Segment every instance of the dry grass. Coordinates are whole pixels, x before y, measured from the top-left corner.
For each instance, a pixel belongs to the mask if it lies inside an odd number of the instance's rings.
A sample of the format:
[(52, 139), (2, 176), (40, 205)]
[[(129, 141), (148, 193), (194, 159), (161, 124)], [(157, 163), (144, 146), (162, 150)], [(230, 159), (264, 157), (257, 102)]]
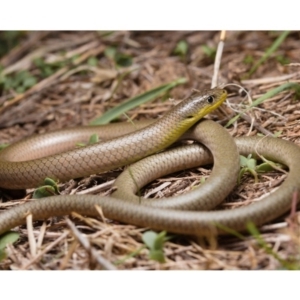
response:
[[(174, 99), (186, 98), (194, 88), (201, 89), (209, 87), (213, 73), (213, 58), (206, 55), (203, 50), (203, 44), (215, 49), (219, 38), (219, 32), (124, 32), (104, 36), (95, 32), (28, 32), (19, 45), (0, 59), (0, 63), (4, 68), (4, 73), (8, 75), (21, 70), (28, 70), (38, 78), (38, 83), (20, 95), (12, 89), (0, 92), (0, 143), (11, 143), (32, 134), (78, 125), (86, 125), (94, 118), (126, 99), (181, 77), (188, 77), (188, 83), (173, 89), (169, 96)], [(197, 269), (277, 269), (283, 267), (277, 259), (266, 252), (250, 234), (243, 239), (231, 236), (208, 241), (191, 237), (177, 236), (166, 243), (164, 249), (166, 263), (162, 264), (148, 259), (149, 250), (143, 248), (141, 236), (145, 229), (110, 221), (100, 217), (96, 219), (73, 214), (67, 218), (54, 217), (44, 222), (33, 222), (33, 228), (22, 226), (18, 228), (21, 238), (17, 243), (7, 247), (8, 258), (0, 263), (0, 269), (32, 269), (36, 270), (69, 269)], [(271, 32), (227, 32), (218, 83), (237, 83), (249, 90), (254, 100), (271, 89), (289, 81), (300, 82), (299, 58), (300, 54), (299, 33), (291, 33), (275, 54), (248, 79), (242, 79), (252, 66), (244, 60), (252, 56), (256, 62), (275, 39)], [(281, 132), (280, 137), (300, 145), (300, 104), (295, 100), (293, 91), (284, 91), (246, 114), (228, 129), (233, 136), (254, 135), (260, 132)], [(263, 238), (275, 253), (283, 259), (299, 266), (299, 212), (295, 211), (289, 218), (285, 216), (259, 229)], [(285, 176), (276, 171), (260, 176), (260, 182), (255, 184), (253, 178), (245, 176), (242, 182), (223, 204), (223, 208), (243, 205), (251, 202), (280, 185)], [(156, 197), (169, 196), (184, 192), (200, 181), (202, 177), (208, 177), (211, 170), (204, 168), (183, 171), (168, 177), (159, 179), (145, 188), (144, 193)], [(90, 192), (102, 195), (109, 193), (112, 181), (119, 174), (117, 170), (79, 180), (74, 180), (60, 185), (61, 193)], [(153, 103), (149, 103), (127, 113), (133, 119), (158, 118), (174, 104), (170, 101), (159, 99)], [(58, 62), (75, 56), (72, 65), (68, 64), (58, 67), (50, 77), (42, 78), (39, 70), (32, 62), (32, 57), (40, 57), (46, 62)], [(116, 69), (113, 60), (104, 55), (105, 48), (116, 45), (119, 51), (133, 57), (133, 66)], [(26, 201), (22, 192), (2, 190), (1, 195), (0, 209), (7, 209)], [(230, 87), (230, 102), (235, 109), (240, 110), (243, 98), (236, 87)], [(227, 107), (210, 117), (224, 124), (235, 114)], [(189, 48), (187, 55), (180, 58), (172, 53), (179, 40), (187, 41)], [(93, 56), (99, 60), (96, 67), (86, 63)], [(277, 62), (280, 57), (287, 58), (292, 64)], [(31, 190), (26, 190), (26, 197), (30, 197)], [(132, 70), (122, 78), (123, 73)]]

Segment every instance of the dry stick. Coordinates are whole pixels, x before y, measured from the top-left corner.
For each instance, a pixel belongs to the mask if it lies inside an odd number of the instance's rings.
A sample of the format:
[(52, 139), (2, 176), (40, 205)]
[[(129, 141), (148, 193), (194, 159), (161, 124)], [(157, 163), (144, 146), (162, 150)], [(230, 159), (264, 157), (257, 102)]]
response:
[(243, 119), (251, 124), (253, 124), (254, 127), (263, 134), (267, 136), (273, 136), (275, 135), (260, 125), (254, 120), (255, 121), (252, 121), (252, 117), (251, 119), (248, 115), (242, 113), (241, 116), (242, 120)]
[(39, 260), (40, 258), (54, 247), (65, 238), (66, 238), (69, 233), (68, 231), (67, 231), (62, 234), (62, 235), (49, 245), (42, 251), (37, 255), (28, 263), (23, 267), (20, 269), (25, 270), (31, 265), (35, 262)]
[(268, 84), (273, 83), (284, 82), (287, 80), (297, 76), (300, 75), (300, 72), (296, 72), (291, 74), (281, 76), (271, 77), (266, 78), (252, 79), (243, 80), (240, 82), (244, 85), (251, 85)]
[(212, 88), (216, 87), (218, 83), (218, 74), (220, 67), (223, 50), (224, 46), (224, 42), (226, 34), (226, 31), (222, 30), (224, 31), (221, 31), (220, 41), (219, 42), (215, 59), (214, 67), (214, 71), (212, 80), (211, 87)]
[(72, 191), (71, 195), (72, 194), (85, 194), (101, 192), (107, 189), (108, 188), (112, 187), (112, 186), (115, 181), (115, 179), (112, 180), (96, 186), (94, 186), (91, 188), (86, 189), (78, 192), (75, 191), (77, 190)]
[(80, 232), (76, 227), (70, 220), (71, 219), (66, 219), (67, 224), (69, 227), (74, 236), (84, 248), (98, 263), (103, 269), (110, 270), (116, 270), (116, 268), (112, 263), (105, 259), (98, 253), (97, 253), (95, 249), (91, 247), (90, 241), (80, 233)]
[[(45, 88), (50, 86), (55, 83), (61, 75), (67, 72), (70, 68), (71, 67), (65, 67), (59, 70), (51, 76), (41, 81), (22, 94), (17, 95), (16, 97), (4, 103), (2, 107), (0, 109), (0, 114), (4, 112), (7, 108), (19, 102), (23, 99), (33, 94), (34, 93), (39, 92)], [(74, 61), (73, 66), (74, 66), (78, 65), (89, 57), (91, 56), (95, 56), (104, 51), (104, 47), (103, 45), (99, 45), (98, 47), (91, 49), (88, 51), (82, 54), (79, 58)]]
[(40, 230), (37, 242), (37, 249), (38, 253), (41, 251), (41, 249), (40, 251), (43, 241), (46, 231), (46, 222), (44, 221), (40, 229)]
[(33, 225), (32, 220), (33, 222), (32, 215), (33, 214), (29, 214), (26, 218), (27, 227), (28, 241), (29, 239), (30, 250), (31, 256), (34, 257), (36, 255), (37, 251), (37, 247), (33, 232)]
[(84, 49), (84, 46), (91, 48), (93, 48), (95, 44), (99, 44), (93, 40), (92, 44), (91, 42), (91, 38), (85, 40), (80, 42), (81, 43), (70, 41), (65, 42), (61, 41), (61, 42), (57, 44), (53, 44), (42, 47), (31, 52), (21, 59), (15, 63), (5, 68), (1, 73), (3, 75), (7, 75), (11, 73), (26, 69), (29, 69), (32, 64), (32, 61), (36, 58), (41, 57), (50, 52), (51, 52), (67, 48), (68, 47), (72, 47), (76, 46), (85, 42), (89, 42), (89, 44), (80, 47), (68, 52), (65, 56), (67, 59), (69, 53), (73, 53), (79, 55), (88, 49)]
[(77, 240), (74, 240), (71, 244), (66, 255), (63, 259), (60, 264), (59, 270), (64, 270), (66, 268), (67, 264), (70, 259), (72, 255), (75, 251), (78, 245), (79, 244)]

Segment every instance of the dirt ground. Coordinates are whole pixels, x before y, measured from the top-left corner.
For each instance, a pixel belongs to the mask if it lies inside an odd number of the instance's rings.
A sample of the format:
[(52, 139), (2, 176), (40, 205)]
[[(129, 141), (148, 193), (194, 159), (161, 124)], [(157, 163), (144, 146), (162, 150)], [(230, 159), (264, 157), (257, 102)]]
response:
[[(220, 32), (160, 32), (48, 32), (36, 32), (0, 33), (0, 144), (9, 144), (26, 137), (68, 127), (84, 125), (125, 100), (184, 77), (187, 83), (178, 85), (166, 94), (125, 113), (131, 120), (152, 119), (159, 118), (175, 104), (170, 99), (180, 100), (188, 97), (194, 89), (202, 90), (211, 86), (216, 51), (220, 38)], [(162, 246), (166, 262), (160, 263), (149, 258), (149, 250), (142, 241), (142, 235), (147, 229), (112, 221), (75, 215), (33, 222), (33, 229), (27, 229), (26, 225), (15, 228), (20, 234), (18, 241), (6, 248), (7, 258), (0, 262), (0, 270), (32, 269), (37, 270), (68, 269), (132, 269), (136, 270), (201, 269), (217, 270), (240, 269), (250, 270), (299, 268), (300, 255), (299, 250), (299, 210), (291, 212), (259, 228), (264, 244), (251, 234), (244, 234), (243, 238), (232, 235), (210, 239), (174, 235)], [(270, 91), (290, 82), (300, 83), (300, 32), (290, 32), (264, 62), (255, 67), (283, 33), (271, 32), (228, 31), (226, 37), (218, 78), (218, 84), (237, 84), (248, 90), (253, 101)], [(299, 90), (286, 88), (245, 113), (226, 129), (234, 136), (272, 134), (300, 145), (300, 115)], [(258, 184), (248, 172), (229, 197), (218, 209), (229, 209), (250, 203), (278, 187), (286, 177), (285, 173), (273, 171), (260, 174)], [(157, 180), (146, 187), (142, 192), (153, 197), (171, 196), (185, 192), (209, 176), (211, 165), (179, 172)], [(80, 192), (109, 195), (113, 181), (122, 170), (119, 169), (59, 184), (60, 193), (71, 194)], [(228, 86), (230, 108), (226, 105), (208, 117), (223, 125), (249, 105), (247, 98), (239, 86)], [(27, 201), (32, 197), (32, 188), (25, 191), (10, 191), (2, 189), (0, 193), (0, 210), (6, 210)], [(36, 238), (36, 250), (33, 242), (27, 237), (31, 234)], [(126, 116), (121, 116), (118, 121), (127, 121)]]

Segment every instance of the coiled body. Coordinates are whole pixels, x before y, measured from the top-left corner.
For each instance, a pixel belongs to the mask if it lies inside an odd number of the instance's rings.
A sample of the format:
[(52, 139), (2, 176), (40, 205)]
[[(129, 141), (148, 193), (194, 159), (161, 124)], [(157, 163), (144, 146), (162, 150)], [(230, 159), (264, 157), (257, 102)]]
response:
[[(0, 213), (0, 233), (23, 223), (27, 214), (31, 213), (35, 219), (43, 219), (55, 215), (64, 215), (74, 211), (87, 215), (98, 215), (94, 205), (100, 205), (106, 217), (128, 223), (185, 234), (207, 235), (225, 233), (218, 225), (224, 226), (237, 230), (245, 229), (247, 222), (251, 221), (258, 225), (265, 223), (279, 216), (288, 210), (291, 204), (293, 193), (298, 190), (300, 183), (299, 170), (297, 166), (300, 162), (300, 150), (296, 145), (280, 139), (253, 137), (235, 139), (235, 142), (222, 127), (211, 121), (203, 121), (191, 129), (184, 137), (195, 139), (206, 144), (204, 148), (194, 145), (155, 155), (132, 165), (116, 183), (117, 191), (112, 197), (103, 197), (88, 195), (56, 196), (30, 202)], [(262, 200), (251, 205), (232, 210), (220, 211), (191, 211), (197, 209), (211, 209), (222, 201), (235, 184), (238, 171), (238, 151), (244, 155), (259, 153), (268, 159), (280, 162), (289, 167), (289, 174), (286, 180), (278, 190)], [(159, 176), (187, 167), (199, 165), (199, 159), (204, 163), (214, 162), (213, 174), (203, 187), (203, 192), (198, 188), (187, 194), (173, 198), (148, 202), (134, 195), (144, 184)], [(169, 134), (166, 133), (166, 120), (159, 123), (155, 123), (134, 133), (109, 141), (107, 145), (114, 147), (117, 141), (121, 142), (117, 152), (112, 151), (116, 148), (107, 148), (109, 158), (112, 154), (126, 153), (127, 157), (121, 164), (139, 159), (143, 152), (146, 156), (165, 147), (184, 132), (183, 128), (193, 126), (181, 122), (178, 131), (170, 130)], [(25, 169), (22, 176), (28, 173), (28, 165), (33, 161), (41, 167), (41, 161), (47, 162), (47, 169), (56, 161), (63, 158), (68, 158), (67, 162), (76, 165), (80, 160), (80, 165), (87, 166), (92, 173), (99, 172), (99, 168), (95, 171), (93, 162), (96, 154), (88, 157), (93, 147), (87, 147), (59, 155), (27, 162), (14, 162), (15, 166)], [(63, 140), (62, 147), (66, 151), (74, 141), (74, 137), (90, 135), (95, 128), (82, 128), (75, 132), (71, 130), (62, 131), (62, 136), (52, 135)], [(8, 166), (12, 163), (7, 160), (19, 160), (18, 153), (22, 144), (16, 144), (16, 148), (5, 150), (0, 163), (0, 175), (5, 165), (7, 170), (11, 171)], [(0, 176), (0, 186), (4, 181), (9, 187), (35, 184), (40, 178), (21, 183), (16, 178), (14, 183), (6, 179), (9, 172)], [(49, 148), (34, 142), (30, 148), (26, 147), (25, 151), (31, 159), (35, 157), (35, 152), (47, 148), (51, 156), (54, 152)], [(131, 131), (132, 127), (114, 125), (110, 128), (112, 136), (122, 135)], [(97, 162), (105, 155), (101, 151), (100, 158), (96, 156), (97, 166), (102, 170), (109, 166), (115, 167), (120, 165), (118, 160), (108, 162), (104, 167)], [(152, 134), (149, 139), (151, 152), (144, 141), (149, 127)], [(159, 147), (151, 145), (155, 136), (160, 136)], [(71, 175), (78, 177), (86, 174), (70, 173), (65, 177), (54, 176), (61, 178), (67, 178)], [(184, 109), (184, 120), (191, 118), (190, 112)], [(64, 161), (60, 161), (63, 170), (71, 168)], [(137, 142), (127, 143), (128, 139), (136, 139), (137, 135), (141, 138)], [(75, 159), (69, 159), (70, 153), (75, 153)], [(46, 143), (51, 144), (48, 139), (51, 134), (46, 137)], [(132, 152), (139, 148), (134, 158)], [(140, 124), (141, 128), (148, 124)], [(84, 156), (80, 151), (84, 150)], [(159, 131), (163, 128), (164, 132)], [(207, 149), (211, 150), (212, 154)]]

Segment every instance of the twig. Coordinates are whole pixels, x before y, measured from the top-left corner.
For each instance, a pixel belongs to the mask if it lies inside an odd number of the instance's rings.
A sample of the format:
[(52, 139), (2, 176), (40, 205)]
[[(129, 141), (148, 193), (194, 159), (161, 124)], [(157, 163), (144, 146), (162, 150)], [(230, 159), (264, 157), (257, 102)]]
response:
[(42, 251), (40, 250), (42, 245), (46, 230), (46, 222), (43, 222), (42, 226), (41, 226), (38, 238), (37, 245), (38, 252)]
[(111, 263), (107, 260), (102, 257), (95, 249), (91, 247), (90, 241), (84, 236), (80, 233), (80, 232), (75, 226), (69, 219), (66, 219), (67, 224), (69, 227), (74, 236), (78, 241), (85, 249), (97, 262), (103, 269), (110, 270), (116, 270), (116, 267)]
[(212, 88), (216, 87), (218, 83), (218, 74), (220, 67), (223, 50), (224, 46), (224, 42), (226, 34), (226, 31), (221, 31), (220, 41), (219, 42), (215, 59), (214, 67), (214, 71), (212, 80), (211, 87)]
[(33, 225), (32, 220), (33, 222), (32, 215), (33, 214), (28, 214), (26, 218), (27, 227), (28, 233), (27, 231), (28, 237), (30, 248), (30, 252), (32, 257), (34, 257), (36, 255), (37, 251), (37, 247), (33, 232)]
[(74, 194), (76, 192), (76, 194), (82, 194), (95, 193), (103, 191), (112, 186), (115, 180), (115, 179), (112, 180), (99, 185), (93, 187), (88, 189), (83, 190), (78, 192), (75, 191), (70, 194)]
[[(251, 125), (252, 123), (254, 127), (263, 134), (267, 136), (273, 136), (275, 135), (260, 125), (252, 118), (251, 118), (247, 115), (243, 113), (241, 113), (241, 118), (250, 123)], [(255, 121), (252, 121), (253, 120)]]
[(28, 269), (28, 267), (37, 261), (45, 254), (58, 244), (60, 242), (64, 239), (66, 238), (69, 233), (68, 231), (67, 231), (62, 234), (61, 234), (59, 238), (58, 238), (53, 242), (49, 245), (42, 251), (31, 260), (23, 267), (20, 269), (24, 270)]

